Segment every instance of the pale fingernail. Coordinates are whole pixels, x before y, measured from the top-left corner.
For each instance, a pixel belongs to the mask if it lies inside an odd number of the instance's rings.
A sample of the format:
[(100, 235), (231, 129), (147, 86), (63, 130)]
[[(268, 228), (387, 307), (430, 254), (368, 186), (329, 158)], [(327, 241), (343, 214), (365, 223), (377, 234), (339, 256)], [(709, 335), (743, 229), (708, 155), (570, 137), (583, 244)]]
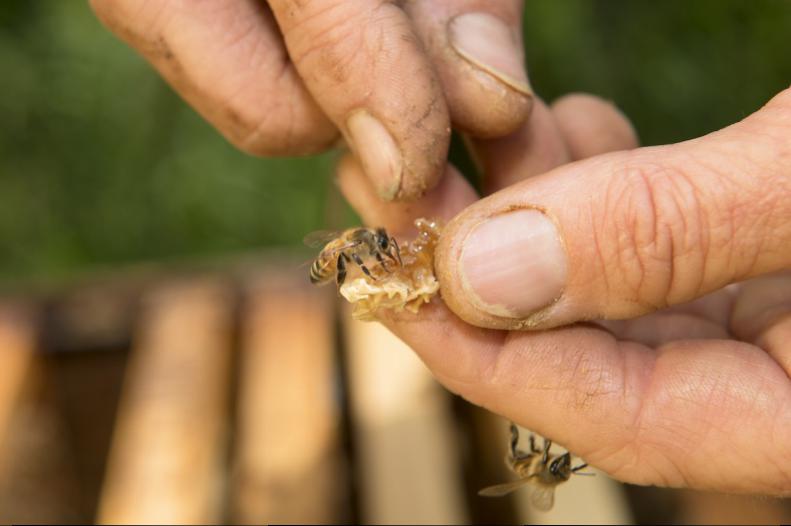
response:
[(460, 266), (463, 285), (479, 308), (493, 315), (510, 318), (524, 318), (556, 301), (564, 289), (567, 273), (567, 257), (555, 224), (542, 212), (532, 209), (522, 209), (495, 216), (475, 226), (465, 239), (461, 254)]
[(530, 87), (523, 62), (523, 52), (518, 35), (499, 18), (485, 13), (469, 13), (460, 15), (452, 19), (449, 24), (449, 36), (451, 45), (465, 59), (523, 94), (532, 95), (533, 91)]
[(365, 110), (357, 110), (349, 117), (346, 124), (351, 148), (359, 160), (367, 177), (371, 180), (381, 197), (387, 200), (393, 200), (400, 190), (403, 167), (401, 153), (395, 141), (386, 128), (382, 123)]

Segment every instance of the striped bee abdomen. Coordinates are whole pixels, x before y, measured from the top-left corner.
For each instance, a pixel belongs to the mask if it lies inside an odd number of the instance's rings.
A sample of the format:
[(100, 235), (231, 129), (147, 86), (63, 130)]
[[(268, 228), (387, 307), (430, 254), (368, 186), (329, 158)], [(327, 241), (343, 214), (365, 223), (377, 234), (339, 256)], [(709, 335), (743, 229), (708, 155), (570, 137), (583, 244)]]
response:
[(334, 273), (334, 269), (329, 265), (323, 263), (321, 258), (317, 258), (310, 267), (310, 280), (312, 284), (318, 284), (329, 280)]

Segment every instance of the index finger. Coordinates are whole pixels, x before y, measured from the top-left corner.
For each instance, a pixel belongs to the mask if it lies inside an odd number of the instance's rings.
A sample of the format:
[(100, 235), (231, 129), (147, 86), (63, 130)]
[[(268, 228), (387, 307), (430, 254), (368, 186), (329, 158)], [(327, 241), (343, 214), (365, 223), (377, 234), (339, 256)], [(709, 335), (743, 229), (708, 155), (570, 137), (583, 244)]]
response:
[(309, 2), (286, 0), (270, 0), (270, 4), (283, 34), (291, 59), (317, 102), (340, 129), (380, 196), (387, 200), (417, 198), (435, 185), (442, 174), (450, 137), (449, 114), (439, 82), (407, 15), (394, 2), (362, 0), (316, 0)]

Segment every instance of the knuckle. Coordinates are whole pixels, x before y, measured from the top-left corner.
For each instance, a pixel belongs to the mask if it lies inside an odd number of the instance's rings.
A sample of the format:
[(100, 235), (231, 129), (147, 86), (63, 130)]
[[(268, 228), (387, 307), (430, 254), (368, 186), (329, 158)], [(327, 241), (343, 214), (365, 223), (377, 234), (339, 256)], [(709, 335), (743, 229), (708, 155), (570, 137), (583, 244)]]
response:
[(771, 99), (766, 105), (767, 108), (772, 109), (776, 109), (783, 112), (787, 116), (791, 115), (791, 85), (782, 90)]
[(291, 59), (303, 75), (310, 76), (313, 69), (320, 69), (323, 80), (338, 84), (349, 82), (356, 74), (364, 74), (366, 68), (361, 68), (359, 72), (354, 69), (359, 57), (377, 56), (388, 51), (383, 43), (387, 36), (380, 28), (392, 25), (386, 19), (395, 17), (399, 11), (387, 2), (379, 1), (361, 11), (352, 3), (344, 2), (312, 1), (303, 11), (298, 22), (287, 27), (284, 31), (284, 36), (289, 48)]
[[(289, 26), (284, 32), (284, 37), (289, 46), (290, 55), (295, 64), (300, 65), (308, 63), (315, 59), (322, 61), (348, 59), (349, 54), (342, 51), (350, 51), (357, 44), (355, 36), (356, 32), (350, 30), (359, 23), (346, 4), (330, 2), (320, 8), (316, 8), (304, 13), (298, 22)], [(313, 1), (313, 6), (320, 3)], [(336, 51), (331, 54), (328, 50)]]
[(232, 144), (241, 150), (252, 155), (261, 156), (303, 155), (321, 152), (329, 147), (337, 138), (337, 131), (327, 122), (313, 122), (309, 119), (295, 119), (293, 112), (286, 109), (257, 113), (242, 112), (229, 108), (226, 113), (228, 123), (226, 136)]
[[(322, 152), (337, 139), (338, 131), (316, 105), (307, 92), (299, 86), (294, 76), (289, 73), (287, 64), (281, 74), (265, 76), (265, 84), (260, 89), (267, 96), (251, 98), (249, 90), (227, 89), (213, 95), (207, 93), (200, 99), (212, 117), (211, 121), (217, 126), (234, 146), (247, 153), (259, 156), (300, 155)], [(236, 96), (229, 95), (236, 92)]]
[(606, 198), (602, 216), (599, 221), (604, 223), (598, 231), (607, 232), (607, 240), (596, 239), (605, 268), (611, 268), (610, 276), (617, 276), (619, 287), (626, 290), (623, 300), (641, 305), (647, 310), (659, 309), (688, 299), (698, 291), (702, 284), (709, 243), (707, 217), (699, 199), (699, 191), (684, 171), (667, 164), (648, 163), (637, 159), (619, 167), (605, 189)]

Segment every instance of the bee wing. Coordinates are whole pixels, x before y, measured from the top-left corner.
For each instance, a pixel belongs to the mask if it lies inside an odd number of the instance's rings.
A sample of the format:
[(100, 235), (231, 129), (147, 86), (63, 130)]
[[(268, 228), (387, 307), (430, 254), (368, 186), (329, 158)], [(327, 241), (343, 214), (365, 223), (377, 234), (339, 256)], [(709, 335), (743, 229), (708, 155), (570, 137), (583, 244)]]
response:
[(308, 267), (314, 263), (315, 259), (316, 258), (310, 258), (298, 264), (296, 268), (299, 269), (303, 269)]
[(554, 486), (549, 486), (537, 484), (531, 484), (529, 487), (529, 500), (532, 506), (541, 511), (548, 511), (553, 507), (554, 501)]
[(492, 497), (499, 497), (504, 496), (525, 485), (532, 480), (529, 478), (525, 478), (520, 480), (494, 485), (481, 489), (478, 493), (479, 496)]
[(324, 245), (330, 241), (340, 236), (343, 232), (343, 230), (319, 230), (307, 234), (303, 239), (303, 243), (307, 246), (313, 248), (318, 248)]

